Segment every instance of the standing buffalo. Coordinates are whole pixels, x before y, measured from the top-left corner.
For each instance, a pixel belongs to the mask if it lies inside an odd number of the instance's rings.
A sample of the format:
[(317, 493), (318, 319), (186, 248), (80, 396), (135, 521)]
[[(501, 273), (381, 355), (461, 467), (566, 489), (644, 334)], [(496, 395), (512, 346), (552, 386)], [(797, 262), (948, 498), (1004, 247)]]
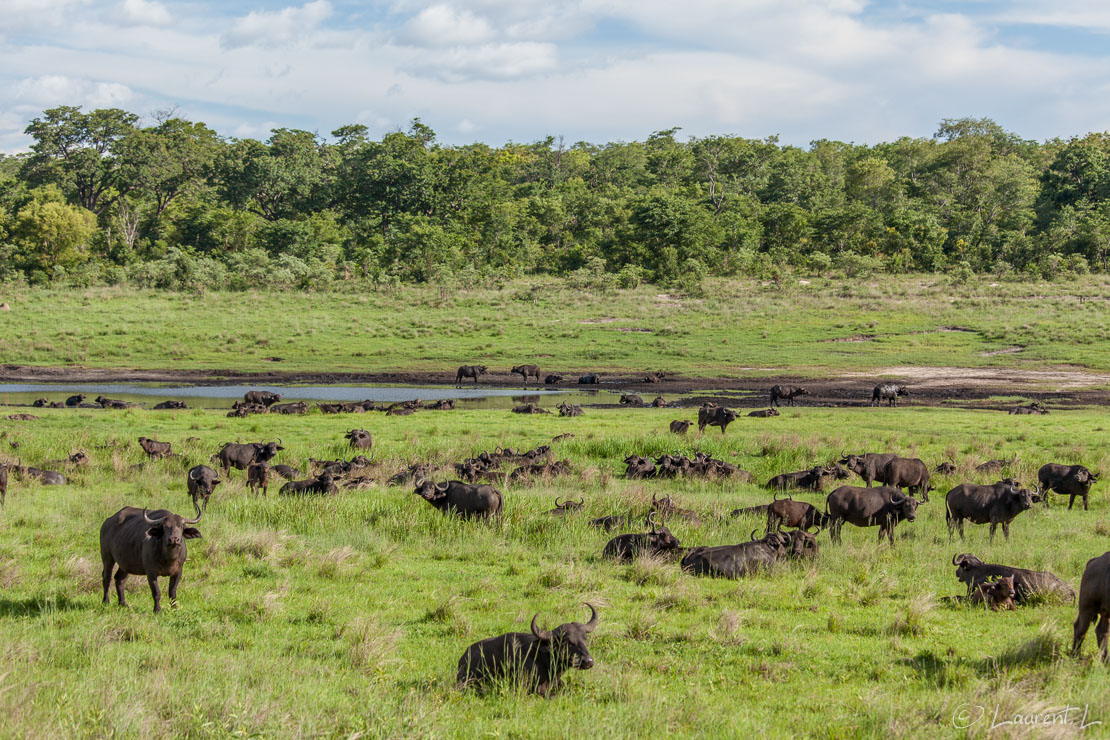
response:
[(414, 493), (442, 512), (455, 514), (464, 518), (475, 518), (488, 519), (501, 516), (503, 507), (503, 496), (494, 486), (468, 484), (458, 481), (451, 481), (440, 484), (429, 480), (418, 480)]
[(665, 526), (657, 525), (653, 518), (649, 516), (648, 522), (651, 527), (651, 532), (642, 534), (622, 534), (610, 540), (603, 549), (603, 556), (625, 561), (630, 560), (643, 553), (656, 554), (665, 554), (680, 547), (681, 543)]
[(249, 404), (260, 404), (269, 407), (281, 400), (282, 396), (268, 391), (253, 390), (244, 393), (244, 401)]
[(8, 465), (4, 463), (0, 463), (0, 507), (4, 507), (5, 503), (8, 483)]
[(349, 442), (349, 446), (353, 449), (368, 450), (372, 450), (373, 440), (371, 435), (368, 431), (361, 429), (347, 430), (345, 437)]
[(779, 402), (784, 399), (788, 401), (790, 406), (796, 405), (794, 399), (799, 396), (809, 395), (808, 390), (803, 387), (786, 385), (774, 385), (770, 391), (770, 403), (771, 407), (782, 404)]
[(513, 366), (510, 372), (512, 374), (518, 374), (522, 375), (524, 385), (526, 386), (528, 378), (531, 376), (535, 377), (537, 384), (540, 380), (541, 372), (538, 365), (530, 364)]
[(779, 500), (776, 492), (773, 502), (767, 508), (767, 531), (771, 532), (782, 527), (798, 528), (806, 530), (812, 527), (826, 527), (828, 522), (828, 516), (812, 505), (806, 502), (795, 501), (791, 498)]
[(588, 635), (596, 628), (598, 620), (597, 610), (587, 602), (592, 618), (585, 624), (576, 622), (566, 623), (551, 630), (541, 630), (537, 627), (538, 613), (532, 619), (530, 633), (509, 633), (476, 642), (467, 648), (458, 663), (457, 682), (460, 688), (472, 686), (483, 688), (491, 681), (508, 679), (524, 685), (527, 689), (546, 697), (562, 685), (562, 675), (568, 668), (589, 669), (594, 663), (587, 646)]
[(205, 510), (209, 499), (213, 492), (215, 486), (221, 483), (217, 472), (208, 466), (198, 465), (188, 470), (187, 489), (195, 505), (202, 498)]
[(580, 416), (584, 413), (581, 405), (573, 405), (563, 402), (558, 405), (559, 413), (560, 417), (575, 417)]
[(691, 422), (690, 420), (671, 420), (669, 427), (670, 432), (679, 435), (684, 435), (688, 432)]
[(254, 462), (249, 465), (246, 472), (246, 479), (247, 487), (255, 494), (260, 487), (264, 496), (268, 495), (268, 486), (270, 479), (271, 470), (268, 462)]
[(892, 383), (882, 383), (875, 386), (873, 390), (871, 401), (871, 406), (880, 405), (885, 400), (890, 407), (897, 406), (898, 398), (909, 394), (905, 386), (899, 385)]
[(894, 547), (893, 531), (899, 521), (914, 521), (919, 503), (913, 496), (904, 496), (899, 489), (885, 486), (873, 488), (842, 486), (831, 493), (826, 500), (826, 511), (832, 542), (841, 542), (841, 529), (845, 521), (859, 527), (879, 526), (879, 542), (885, 536)]
[(578, 384), (599, 384), (599, 376), (595, 373), (588, 373), (590, 374), (583, 375), (578, 378)]
[(278, 442), (241, 444), (235, 443), (226, 443), (213, 458), (223, 467), (225, 477), (229, 477), (231, 467), (244, 471), (253, 462), (268, 462), (280, 451), (284, 449), (279, 438)]
[(1040, 498), (1036, 487), (1032, 493), (1026, 489), (1019, 489), (1011, 478), (991, 485), (961, 484), (950, 490), (946, 495), (946, 519), (951, 540), (953, 529), (957, 527), (962, 541), (964, 537), (963, 523), (966, 518), (974, 524), (990, 523), (990, 538), (992, 542), (998, 524), (1002, 525), (1004, 536), (1009, 540), (1009, 524), (1021, 513), (1031, 508)]
[(462, 385), (462, 381), (467, 378), (473, 378), (476, 386), (480, 376), (488, 371), (487, 366), (469, 365), (471, 366), (460, 366), (457, 371), (455, 384), (457, 388)]
[(909, 493), (919, 497), (922, 502), (929, 502), (928, 492), (930, 488), (930, 474), (926, 465), (922, 460), (915, 458), (895, 458), (887, 463), (883, 469), (881, 481), (886, 485), (898, 488), (905, 488)]
[(840, 464), (863, 478), (867, 487), (871, 487), (872, 483), (877, 480), (881, 483), (883, 473), (887, 464), (898, 457), (895, 453), (867, 453), (860, 455), (842, 453)]
[(1016, 602), (1023, 603), (1034, 597), (1043, 596), (1060, 598), (1070, 603), (1075, 601), (1075, 592), (1068, 584), (1052, 573), (1045, 571), (1036, 571), (1004, 565), (985, 563), (974, 555), (965, 553), (953, 557), (952, 562), (956, 567), (956, 577), (967, 586), (967, 595), (971, 596), (974, 590), (982, 583), (1001, 577), (1010, 577), (1014, 579)]
[(202, 512), (196, 504), (196, 519), (186, 519), (167, 510), (152, 511), (126, 506), (103, 522), (100, 532), (100, 547), (103, 564), (103, 603), (109, 604), (108, 592), (113, 570), (117, 566), (115, 581), (119, 606), (126, 606), (124, 583), (128, 575), (146, 575), (154, 601), (154, 613), (161, 610), (161, 596), (157, 578), (169, 576), (168, 592), (171, 607), (176, 607), (177, 588), (187, 556), (186, 539), (202, 537), (200, 531), (191, 526), (201, 520)]
[(1038, 478), (1041, 488), (1045, 496), (1051, 491), (1064, 495), (1070, 496), (1068, 509), (1071, 509), (1077, 496), (1082, 496), (1084, 510), (1088, 510), (1088, 498), (1091, 486), (1098, 481), (1098, 477), (1087, 468), (1081, 465), (1068, 465), (1051, 463), (1042, 466), (1038, 472)]
[(728, 425), (737, 419), (736, 411), (710, 403), (707, 403), (699, 409), (698, 416), (698, 423), (699, 431), (704, 432), (706, 426), (718, 426), (723, 434), (725, 433)]
[(137, 439), (140, 446), (151, 459), (158, 459), (172, 454), (172, 447), (170, 442), (159, 442), (145, 437), (141, 437)]
[(1110, 645), (1107, 640), (1110, 635), (1110, 551), (1088, 561), (1081, 579), (1078, 604), (1078, 613), (1074, 626), (1072, 651), (1078, 655), (1090, 624), (1097, 619), (1099, 620), (1094, 632), (1103, 662), (1110, 662)]
[(1029, 404), (1030, 405), (1013, 407), (1008, 410), (1008, 413), (1012, 415), (1046, 415), (1050, 412), (1041, 403), (1034, 401)]

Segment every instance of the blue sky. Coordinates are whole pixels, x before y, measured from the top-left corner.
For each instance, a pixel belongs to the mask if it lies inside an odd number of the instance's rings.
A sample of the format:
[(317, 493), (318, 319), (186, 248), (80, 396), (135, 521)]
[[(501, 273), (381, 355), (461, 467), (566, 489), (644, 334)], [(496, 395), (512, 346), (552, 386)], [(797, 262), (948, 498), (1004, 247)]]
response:
[(1093, 0), (994, 0), (874, 2), (859, 0), (406, 0), (363, 2), (332, 0), (231, 2), (156, 0), (0, 0), (0, 151), (17, 152), (29, 146), (22, 132), (30, 119), (55, 104), (122, 107), (145, 116), (174, 105), (183, 117), (204, 121), (226, 136), (263, 138), (277, 125), (326, 133), (346, 123), (363, 123), (377, 137), (419, 116), (447, 143), (531, 141), (550, 135), (595, 142), (642, 139), (654, 131), (680, 125), (685, 135), (732, 134), (753, 137), (778, 135), (787, 143), (805, 145), (818, 137), (870, 143), (906, 136), (930, 136), (944, 117), (990, 117), (1026, 138), (1043, 139), (1110, 130), (1110, 3)]

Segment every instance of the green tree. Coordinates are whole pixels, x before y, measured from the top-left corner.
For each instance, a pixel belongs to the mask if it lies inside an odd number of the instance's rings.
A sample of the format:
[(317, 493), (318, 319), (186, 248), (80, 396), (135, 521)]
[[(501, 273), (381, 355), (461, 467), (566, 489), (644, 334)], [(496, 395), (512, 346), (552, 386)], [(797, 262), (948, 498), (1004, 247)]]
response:
[(95, 231), (95, 218), (86, 210), (69, 205), (56, 187), (47, 186), (34, 191), (32, 200), (21, 208), (16, 215), (13, 232), (24, 267), (31, 271), (42, 271), (49, 278), (54, 278), (57, 268), (70, 268), (85, 261), (88, 256), (88, 243)]

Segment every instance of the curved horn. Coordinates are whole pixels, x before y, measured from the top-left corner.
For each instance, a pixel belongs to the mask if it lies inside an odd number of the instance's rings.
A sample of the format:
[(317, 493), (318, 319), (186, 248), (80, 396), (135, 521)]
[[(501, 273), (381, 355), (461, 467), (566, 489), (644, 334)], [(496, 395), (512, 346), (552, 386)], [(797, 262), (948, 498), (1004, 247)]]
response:
[(822, 527), (818, 526), (812, 534), (815, 538), (822, 530)]
[(758, 530), (753, 530), (750, 536), (750, 541), (756, 541), (756, 531)]
[(557, 495), (556, 500), (556, 508), (564, 508), (565, 504), (561, 504), (559, 500), (559, 498)]
[(578, 506), (580, 506), (584, 505), (584, 496), (577, 502), (576, 502)]
[(424, 483), (427, 480), (424, 478), (420, 478), (416, 480), (415, 481), (415, 486), (418, 488), (422, 487)]
[(592, 632), (597, 626), (598, 616), (596, 608), (588, 602), (584, 603), (591, 611), (591, 618), (584, 626), (585, 631), (588, 633)]
[(372, 449), (371, 450), (371, 456), (368, 460), (372, 462), (375, 458), (377, 452)]
[(952, 559), (952, 563), (953, 565), (958, 567), (960, 563), (957, 562), (957, 557), (959, 557), (955, 554), (954, 554)]
[(657, 524), (654, 519), (654, 511), (650, 511), (648, 518), (648, 523), (651, 527), (652, 534), (655, 534), (657, 529)]
[(196, 470), (196, 468), (189, 470), (188, 477), (189, 479), (195, 481), (199, 479), (193, 475)]
[(278, 446), (283, 446), (283, 442), (281, 438), (279, 437), (278, 436), (277, 441)]
[(196, 513), (196, 517), (192, 519), (183, 520), (185, 524), (194, 524), (200, 521), (202, 517), (203, 513), (196, 499), (193, 500)]
[[(899, 493), (900, 494), (892, 494), (891, 497), (890, 502), (895, 505), (899, 505), (907, 500), (907, 498)], [(895, 500), (895, 495), (899, 496), (897, 500)]]
[(354, 430), (350, 429), (348, 429), (345, 434), (345, 436), (350, 436)]
[(551, 631), (539, 630), (537, 627), (537, 620), (539, 615), (538, 611), (532, 620), (530, 626), (533, 634), (538, 638), (545, 641), (551, 638)]
[(450, 486), (450, 481), (446, 481), (442, 484), (434, 484), (436, 489), (442, 492), (446, 492)]
[(154, 524), (162, 523), (165, 519), (165, 516), (158, 519), (151, 519), (147, 513), (148, 509), (144, 508), (143, 513), (144, 519), (147, 523)]
[(1033, 495), (1039, 495), (1040, 492), (1038, 487), (1035, 485), (1033, 486), (1032, 487), (1032, 491)]

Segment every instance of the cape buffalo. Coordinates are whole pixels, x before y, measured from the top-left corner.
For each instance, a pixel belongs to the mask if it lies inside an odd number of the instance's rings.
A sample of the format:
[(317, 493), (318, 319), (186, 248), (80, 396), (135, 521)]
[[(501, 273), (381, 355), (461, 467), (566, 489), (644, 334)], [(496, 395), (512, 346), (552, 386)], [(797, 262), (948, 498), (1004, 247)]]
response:
[(885, 400), (890, 407), (897, 406), (898, 398), (909, 394), (905, 386), (892, 383), (882, 383), (875, 386), (873, 390), (871, 401), (871, 406), (880, 405)]
[(832, 542), (841, 542), (841, 529), (845, 521), (859, 527), (879, 526), (879, 543), (885, 536), (894, 547), (893, 531), (899, 521), (914, 521), (919, 503), (913, 496), (904, 496), (899, 489), (885, 486), (874, 488), (843, 486), (830, 493), (826, 500), (826, 509)]
[(668, 406), (667, 402), (662, 396), (657, 396), (651, 403), (650, 405), (655, 408), (663, 408)]
[(201, 498), (205, 510), (209, 499), (213, 492), (215, 486), (221, 483), (217, 472), (208, 466), (198, 465), (189, 470), (187, 476), (187, 490), (195, 504)]
[(866, 487), (871, 487), (872, 483), (877, 480), (882, 483), (882, 476), (887, 463), (898, 457), (895, 453), (867, 453), (860, 455), (842, 453), (839, 464), (862, 477), (866, 483)]
[(68, 407), (77, 407), (84, 402), (87, 397), (85, 394), (81, 393), (69, 397), (66, 399), (65, 404)]
[(978, 585), (997, 577), (1013, 577), (1015, 586), (1015, 597), (1018, 603), (1024, 603), (1033, 597), (1042, 596), (1058, 597), (1070, 603), (1075, 601), (1075, 591), (1068, 584), (1052, 573), (1045, 571), (1037, 571), (997, 564), (988, 564), (971, 554), (965, 553), (953, 556), (952, 564), (956, 566), (956, 577), (967, 586), (967, 595), (970, 596)]
[(599, 384), (599, 376), (595, 373), (588, 373), (590, 374), (583, 375), (578, 378), (578, 384)]
[(700, 408), (698, 414), (698, 423), (699, 431), (704, 432), (706, 426), (718, 426), (721, 430), (722, 434), (726, 433), (727, 426), (737, 418), (737, 413), (733, 410), (713, 404), (707, 403)]
[(294, 402), (279, 404), (275, 404), (270, 407), (270, 413), (290, 414), (294, 414), (298, 415), (307, 413), (308, 408), (308, 404), (303, 401)]
[(780, 412), (774, 408), (768, 408), (768, 409), (752, 411), (747, 414), (747, 416), (757, 418), (765, 418), (779, 416)]
[(1013, 577), (999, 577), (992, 581), (980, 583), (972, 595), (970, 601), (972, 605), (983, 605), (994, 611), (1004, 608), (1011, 610), (1017, 610), (1014, 601), (1015, 590)]
[(562, 375), (558, 374), (548, 374), (544, 379), (544, 384), (559, 384), (562, 380)]
[(541, 408), (535, 403), (526, 403), (528, 404), (519, 405), (512, 408), (512, 413), (525, 414), (550, 414), (551, 412)]
[(188, 408), (185, 402), (177, 400), (168, 400), (154, 406), (152, 410), (182, 410)]
[(1094, 632), (1103, 662), (1110, 662), (1110, 645), (1107, 640), (1110, 633), (1110, 551), (1088, 561), (1081, 579), (1078, 603), (1078, 612), (1074, 627), (1072, 652), (1078, 655), (1090, 624), (1097, 619), (1099, 620)]
[(974, 524), (990, 523), (990, 538), (992, 542), (998, 524), (1002, 525), (1004, 536), (1009, 540), (1009, 524), (1021, 513), (1031, 508), (1040, 498), (1036, 486), (1031, 494), (1028, 489), (1019, 489), (1013, 480), (1004, 480), (991, 485), (961, 484), (950, 490), (946, 495), (946, 518), (951, 542), (953, 529), (957, 527), (962, 541), (964, 537), (963, 523), (966, 518)]
[(499, 490), (489, 485), (474, 485), (456, 481), (437, 483), (430, 480), (418, 480), (414, 492), (441, 512), (455, 514), (464, 518), (472, 518), (488, 519), (501, 516), (503, 507), (503, 497)]
[(753, 531), (750, 542), (733, 545), (693, 548), (682, 558), (681, 567), (692, 574), (731, 578), (741, 577), (760, 570), (770, 570), (781, 557), (817, 557), (818, 547), (815, 535), (800, 530), (792, 533), (772, 532), (757, 540)]
[(608, 533), (615, 529), (627, 527), (631, 525), (632, 521), (630, 517), (613, 515), (597, 518), (589, 521), (589, 525), (603, 529)]
[(1035, 401), (1026, 406), (1011, 407), (1007, 412), (1012, 415), (1046, 415), (1050, 412), (1043, 405)]
[(583, 408), (579, 405), (573, 405), (563, 402), (558, 405), (559, 413), (560, 417), (575, 417), (583, 415)]
[(510, 372), (512, 374), (518, 374), (522, 375), (524, 385), (527, 386), (527, 381), (530, 376), (534, 376), (538, 384), (541, 374), (539, 366), (532, 364), (513, 366)]
[(551, 516), (561, 517), (579, 510), (584, 506), (584, 497), (578, 501), (568, 500), (560, 503), (557, 496), (554, 509), (548, 512)]
[(124, 409), (136, 407), (138, 404), (115, 399), (111, 399), (101, 395), (95, 399), (95, 402), (105, 409)]
[(651, 532), (642, 534), (622, 534), (610, 540), (603, 549), (603, 556), (628, 561), (642, 553), (663, 554), (681, 547), (680, 541), (664, 525), (658, 525), (650, 515), (648, 521), (651, 527)]
[(455, 399), (441, 399), (427, 404), (425, 408), (429, 410), (455, 410)]
[(791, 498), (779, 500), (776, 492), (773, 502), (767, 507), (767, 531), (771, 532), (782, 527), (799, 528), (804, 530), (814, 527), (825, 527), (828, 523), (828, 516), (812, 505), (806, 502), (795, 501)]
[(172, 447), (170, 442), (159, 442), (145, 437), (141, 437), (137, 439), (140, 446), (151, 459), (158, 459), (172, 454)]
[(1042, 492), (1047, 495), (1051, 491), (1070, 497), (1068, 509), (1071, 509), (1077, 496), (1082, 496), (1084, 510), (1088, 510), (1088, 498), (1091, 486), (1098, 481), (1098, 477), (1087, 468), (1081, 465), (1069, 465), (1050, 463), (1041, 467), (1038, 472), (1038, 478)]
[(284, 484), (279, 490), (279, 495), (300, 495), (313, 493), (322, 495), (336, 493), (338, 492), (338, 488), (334, 482), (336, 478), (330, 473), (325, 471), (314, 478), (297, 481), (290, 481)]
[(1016, 455), (1009, 460), (990, 460), (980, 464), (975, 467), (976, 472), (999, 472), (1015, 464), (1017, 460)]
[(684, 435), (688, 432), (691, 422), (690, 420), (671, 420), (669, 427), (670, 432), (680, 435)]
[(38, 408), (42, 408), (49, 407), (50, 403), (48, 399), (44, 398), (39, 398), (32, 403), (32, 407)]
[(905, 488), (911, 494), (920, 496), (920, 500), (924, 503), (929, 501), (928, 492), (931, 488), (928, 468), (922, 460), (915, 458), (896, 458), (885, 464), (880, 481), (886, 485), (898, 488)]
[(146, 575), (154, 601), (154, 613), (161, 610), (161, 596), (157, 578), (169, 576), (168, 592), (171, 607), (176, 607), (177, 589), (187, 555), (185, 540), (202, 537), (200, 531), (191, 526), (201, 520), (202, 512), (195, 503), (196, 519), (186, 519), (167, 510), (149, 511), (133, 507), (125, 507), (105, 520), (100, 531), (100, 547), (103, 564), (103, 604), (109, 604), (108, 592), (113, 570), (117, 566), (115, 581), (119, 606), (126, 606), (124, 583), (128, 575)]
[(551, 630), (542, 630), (537, 627), (538, 613), (532, 619), (529, 633), (509, 633), (479, 641), (468, 647), (458, 662), (457, 682), (460, 689), (472, 686), (483, 688), (491, 681), (508, 679), (524, 685), (528, 690), (547, 697), (562, 685), (562, 675), (568, 668), (589, 669), (594, 663), (587, 646), (588, 636), (597, 626), (598, 619), (597, 610), (587, 602), (592, 616), (586, 624), (575, 622), (565, 623)]
[(633, 405), (640, 406), (644, 404), (643, 398), (634, 394), (622, 394), (619, 401), (623, 405)]
[(457, 371), (456, 379), (455, 383), (456, 387), (460, 387), (464, 379), (469, 378), (473, 378), (476, 386), (480, 376), (488, 371), (487, 366), (469, 365), (471, 366), (460, 366)]
[(943, 475), (950, 475), (956, 472), (957, 468), (955, 464), (949, 461), (946, 461), (936, 466), (934, 471)]
[(349, 447), (353, 449), (368, 450), (372, 450), (373, 440), (371, 435), (368, 431), (361, 429), (348, 430), (345, 436), (349, 443)]
[(230, 476), (230, 469), (233, 467), (239, 470), (244, 470), (253, 462), (269, 462), (280, 451), (284, 449), (279, 438), (277, 442), (240, 444), (236, 443), (226, 443), (214, 457), (223, 468), (225, 477)]
[(303, 474), (302, 472), (290, 466), (282, 464), (271, 465), (270, 470), (286, 480), (293, 480), (301, 478)]
[(29, 477), (39, 480), (43, 485), (64, 485), (68, 482), (64, 476), (55, 471), (47, 470), (34, 467), (14, 466), (12, 469), (19, 474), (21, 479)]
[(244, 401), (249, 404), (258, 404), (269, 407), (281, 400), (282, 396), (268, 391), (256, 390), (252, 390), (244, 393)]
[(692, 510), (678, 507), (670, 496), (659, 499), (654, 493), (652, 497), (652, 502), (649, 510), (650, 514), (657, 514), (665, 519), (668, 517), (675, 517), (683, 519), (695, 525), (700, 525), (701, 519), (699, 515)]
[(788, 401), (790, 406), (794, 406), (796, 397), (810, 394), (804, 387), (785, 385), (774, 385), (770, 390), (770, 406), (783, 405), (779, 402), (783, 399)]
[(246, 472), (246, 483), (248, 488), (255, 494), (260, 487), (264, 496), (268, 495), (268, 486), (270, 479), (270, 467), (268, 462), (254, 462), (249, 465)]

